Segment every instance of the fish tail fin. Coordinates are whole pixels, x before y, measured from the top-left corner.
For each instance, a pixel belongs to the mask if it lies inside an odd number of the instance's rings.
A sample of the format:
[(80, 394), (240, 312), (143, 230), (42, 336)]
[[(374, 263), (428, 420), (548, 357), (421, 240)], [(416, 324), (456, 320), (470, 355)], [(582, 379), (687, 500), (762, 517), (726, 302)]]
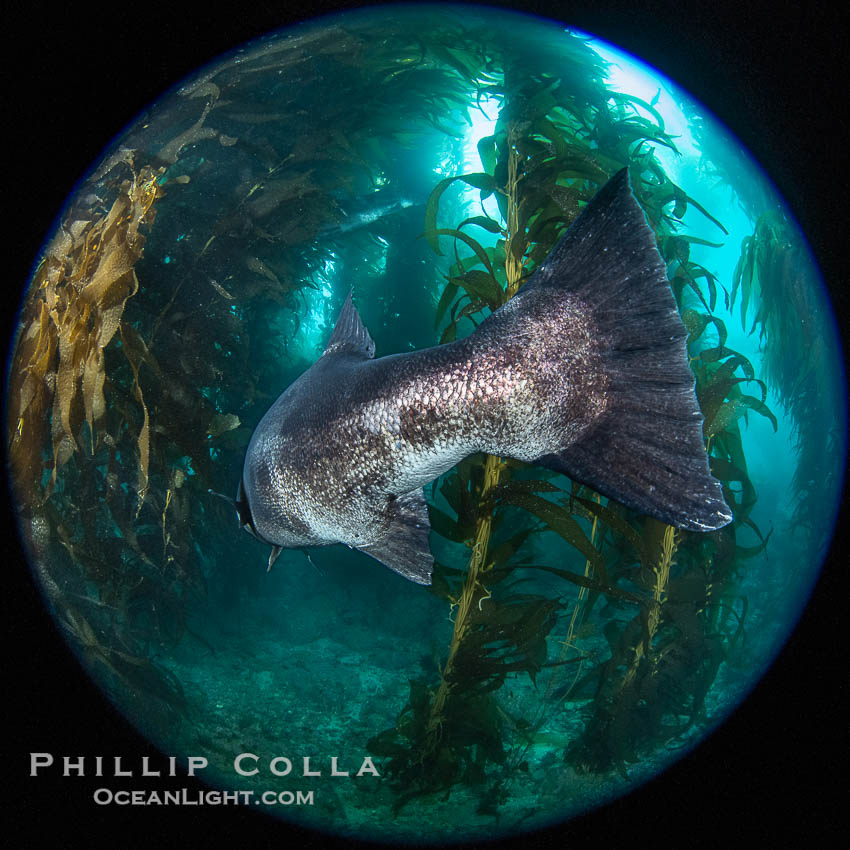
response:
[(705, 531), (725, 526), (732, 518), (719, 482), (710, 475), (702, 430), (703, 419), (694, 391), (695, 380), (688, 364), (686, 332), (673, 297), (654, 234), (630, 189), (628, 171), (623, 169), (602, 188), (519, 294), (538, 304), (557, 301), (581, 307), (584, 338), (593, 339), (593, 358), (573, 363), (565, 378), (574, 381), (587, 373), (587, 404), (600, 412), (589, 415), (581, 430), (536, 461), (570, 476), (629, 507), (680, 528)]

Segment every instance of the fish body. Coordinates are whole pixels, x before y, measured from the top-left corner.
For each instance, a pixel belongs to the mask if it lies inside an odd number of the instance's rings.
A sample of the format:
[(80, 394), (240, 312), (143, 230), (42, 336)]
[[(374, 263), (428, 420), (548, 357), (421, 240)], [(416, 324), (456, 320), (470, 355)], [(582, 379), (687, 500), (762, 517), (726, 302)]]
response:
[(391, 216), (401, 211), (419, 205), (411, 199), (403, 196), (394, 196), (387, 192), (377, 192), (366, 197), (366, 202), (357, 207), (352, 207), (348, 209), (339, 209), (343, 216), (340, 221), (328, 226), (321, 231), (322, 238), (331, 239), (350, 232), (366, 228)]
[(284, 391), (257, 426), (247, 452), (237, 502), (241, 525), (273, 547), (270, 565), (281, 549), (342, 543), (366, 552), (413, 581), (429, 584), (433, 561), (428, 545), (429, 521), (422, 487), (470, 454), (479, 451), (543, 465), (564, 472), (631, 507), (683, 528), (708, 531), (731, 521), (719, 483), (710, 476), (702, 438), (702, 422), (685, 348), (685, 334), (653, 235), (631, 193), (625, 170), (608, 182), (515, 297), (485, 319), (470, 336), (446, 345), (374, 359), (375, 345), (348, 296), (325, 351), (316, 363)]
[(346, 232), (366, 226), (402, 210), (415, 206), (414, 202), (406, 198), (401, 198), (395, 201), (353, 214), (349, 214), (339, 225), (340, 232)]

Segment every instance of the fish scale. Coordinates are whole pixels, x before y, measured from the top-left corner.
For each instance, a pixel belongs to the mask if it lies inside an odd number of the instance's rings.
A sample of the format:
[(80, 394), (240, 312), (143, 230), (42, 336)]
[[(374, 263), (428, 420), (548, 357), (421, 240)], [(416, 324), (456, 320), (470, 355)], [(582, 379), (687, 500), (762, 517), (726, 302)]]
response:
[(678, 527), (701, 531), (720, 527), (732, 520), (719, 483), (710, 476), (702, 438), (702, 421), (687, 360), (686, 337), (652, 233), (630, 189), (626, 169), (604, 186), (517, 295), (487, 318), (467, 338), (424, 350), (374, 358), (375, 346), (349, 295), (321, 358), (283, 392), (258, 424), (247, 451), (236, 504), (241, 526), (272, 546), (269, 567), (283, 548), (342, 543), (365, 552), (413, 581), (429, 584), (433, 563), (428, 544), (429, 522), (422, 487), (472, 453), (481, 451), (547, 466), (589, 484), (603, 494)]

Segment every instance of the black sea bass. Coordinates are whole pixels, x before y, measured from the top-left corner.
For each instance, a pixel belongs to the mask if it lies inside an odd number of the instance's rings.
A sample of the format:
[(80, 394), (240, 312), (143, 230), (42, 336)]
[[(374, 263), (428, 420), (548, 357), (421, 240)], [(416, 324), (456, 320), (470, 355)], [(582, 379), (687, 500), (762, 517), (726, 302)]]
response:
[(565, 473), (633, 509), (688, 530), (715, 530), (732, 520), (719, 483), (709, 473), (692, 374), (687, 363), (686, 336), (652, 232), (630, 190), (627, 170), (622, 170), (603, 187), (516, 296), (491, 315), (467, 338), (429, 349), (373, 359), (375, 345), (348, 296), (322, 357), (281, 395), (259, 423), (249, 444), (236, 503), (241, 525), (273, 548), (269, 565), (283, 548), (343, 543), (367, 553), (414, 582), (430, 584), (433, 563), (428, 540), (430, 526), (422, 487), (471, 453), (480, 451), (535, 463)]

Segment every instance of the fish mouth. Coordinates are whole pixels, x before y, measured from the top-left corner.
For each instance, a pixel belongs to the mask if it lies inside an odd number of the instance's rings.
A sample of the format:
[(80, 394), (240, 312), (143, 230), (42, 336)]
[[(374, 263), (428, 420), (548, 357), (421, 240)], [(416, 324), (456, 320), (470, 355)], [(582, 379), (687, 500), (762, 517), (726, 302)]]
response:
[(245, 530), (257, 539), (264, 543), (270, 543), (260, 535), (255, 526), (249, 502), (245, 496), (244, 479), (240, 479), (237, 496), (234, 502), (234, 506), (236, 511), (240, 529)]

